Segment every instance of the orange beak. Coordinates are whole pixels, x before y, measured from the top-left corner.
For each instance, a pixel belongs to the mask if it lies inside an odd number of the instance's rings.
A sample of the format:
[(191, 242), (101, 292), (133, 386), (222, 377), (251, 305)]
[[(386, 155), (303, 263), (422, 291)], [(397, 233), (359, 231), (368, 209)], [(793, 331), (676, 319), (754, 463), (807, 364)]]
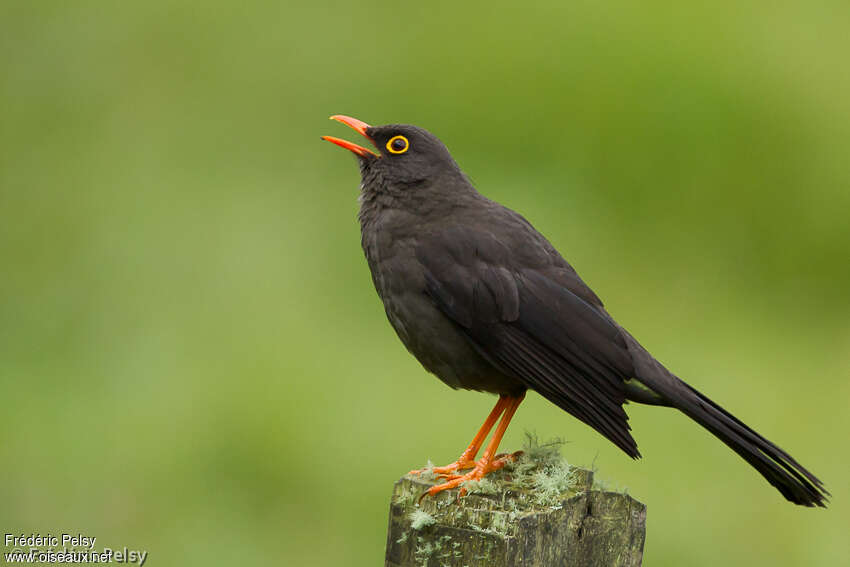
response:
[[(338, 138), (330, 136), (322, 136), (322, 139), (349, 150), (361, 157), (380, 157), (376, 153), (371, 150), (348, 141)], [(352, 128), (366, 138), (371, 140), (366, 133), (366, 129), (370, 127), (367, 123), (351, 117), (343, 115), (334, 115), (329, 118), (340, 122)]]

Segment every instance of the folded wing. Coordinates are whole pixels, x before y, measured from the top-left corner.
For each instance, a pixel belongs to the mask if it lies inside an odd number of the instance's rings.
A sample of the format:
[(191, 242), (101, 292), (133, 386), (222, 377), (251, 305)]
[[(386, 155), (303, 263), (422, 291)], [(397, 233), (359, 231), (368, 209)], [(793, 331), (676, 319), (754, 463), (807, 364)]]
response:
[(508, 243), (500, 242), (491, 232), (465, 227), (456, 227), (422, 240), (416, 254), (425, 274), (426, 292), (438, 307), (455, 322), (479, 352), (494, 365), (600, 432), (633, 458), (639, 456), (636, 443), (629, 432), (628, 417), (622, 407), (626, 399), (625, 381), (633, 372), (631, 359), (619, 329), (601, 307), (601, 303), (568, 265), (561, 264), (560, 257), (552, 258), (543, 247), (515, 252)]

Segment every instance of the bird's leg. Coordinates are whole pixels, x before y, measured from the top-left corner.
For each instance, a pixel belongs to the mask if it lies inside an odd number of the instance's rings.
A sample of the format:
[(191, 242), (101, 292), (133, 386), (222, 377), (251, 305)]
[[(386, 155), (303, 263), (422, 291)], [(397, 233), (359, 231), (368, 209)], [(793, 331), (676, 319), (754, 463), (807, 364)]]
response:
[[(479, 480), (492, 471), (503, 467), (512, 456), (507, 456), (494, 460), (498, 446), (516, 410), (524, 398), (525, 394), (514, 397), (507, 397), (507, 403), (501, 420), (495, 430), (481, 458), (477, 461), (473, 470), (463, 475), (452, 475), (449, 481), (432, 487), (425, 493), (432, 496), (444, 490), (455, 488), (465, 482), (472, 480)], [(460, 496), (465, 495), (466, 489), (461, 487)]]
[[(447, 465), (438, 467), (433, 467), (431, 471), (439, 475), (444, 476), (455, 471), (473, 468), (476, 464), (474, 459), (483, 443), (493, 426), (504, 411), (507, 404), (510, 398), (508, 396), (500, 395), (499, 399), (483, 424), (469, 445), (456, 461)], [(412, 470), (409, 474), (420, 474), (428, 469)]]

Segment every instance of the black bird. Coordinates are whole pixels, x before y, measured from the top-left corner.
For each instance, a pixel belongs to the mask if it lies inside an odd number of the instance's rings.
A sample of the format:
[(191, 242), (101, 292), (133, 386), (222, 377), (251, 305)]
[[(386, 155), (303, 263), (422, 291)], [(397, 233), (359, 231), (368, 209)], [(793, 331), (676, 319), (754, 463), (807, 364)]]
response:
[[(454, 463), (434, 470), (447, 481), (428, 490), (432, 495), (502, 467), (513, 455), (496, 455), (499, 441), (529, 388), (600, 432), (633, 459), (640, 456), (623, 407), (627, 401), (677, 408), (725, 443), (767, 479), (788, 500), (798, 505), (824, 507), (828, 493), (821, 482), (788, 454), (666, 369), (607, 313), (600, 300), (556, 250), (523, 216), (479, 194), (440, 140), (420, 127), (397, 124), (373, 127), (355, 118), (338, 115), (330, 117), (351, 127), (371, 141), (380, 153), (338, 138), (322, 137), (357, 154), (362, 178), (359, 215), (363, 248), (374, 282), (390, 322), (404, 345), (425, 368), (451, 387), (498, 393), (498, 402), (466, 450)], [(480, 460), (474, 460), (488, 433), (502, 416)]]

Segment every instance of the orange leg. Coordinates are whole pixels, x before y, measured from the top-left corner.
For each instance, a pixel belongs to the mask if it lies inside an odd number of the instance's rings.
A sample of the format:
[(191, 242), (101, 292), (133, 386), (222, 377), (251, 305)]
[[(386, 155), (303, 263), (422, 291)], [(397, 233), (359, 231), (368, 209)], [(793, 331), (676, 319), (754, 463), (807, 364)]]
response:
[[(450, 481), (431, 487), (426, 494), (433, 495), (445, 490), (454, 488), (469, 480), (479, 480), (492, 471), (501, 468), (509, 461), (512, 456), (506, 456), (499, 458), (495, 458), (498, 446), (510, 422), (518, 407), (524, 398), (525, 394), (515, 397), (506, 397), (507, 403), (501, 420), (495, 430), (480, 460), (477, 461), (473, 470), (463, 475), (450, 475)], [(465, 489), (461, 487), (460, 496), (466, 493)]]
[[(508, 403), (510, 398), (501, 394), (500, 397), (484, 423), (466, 449), (456, 461), (446, 466), (435, 467), (431, 470), (436, 474), (444, 476), (455, 471), (473, 468), (476, 464), (474, 459), (487, 436), (499, 417), (504, 411)], [(411, 470), (409, 474), (420, 474), (427, 469)]]

